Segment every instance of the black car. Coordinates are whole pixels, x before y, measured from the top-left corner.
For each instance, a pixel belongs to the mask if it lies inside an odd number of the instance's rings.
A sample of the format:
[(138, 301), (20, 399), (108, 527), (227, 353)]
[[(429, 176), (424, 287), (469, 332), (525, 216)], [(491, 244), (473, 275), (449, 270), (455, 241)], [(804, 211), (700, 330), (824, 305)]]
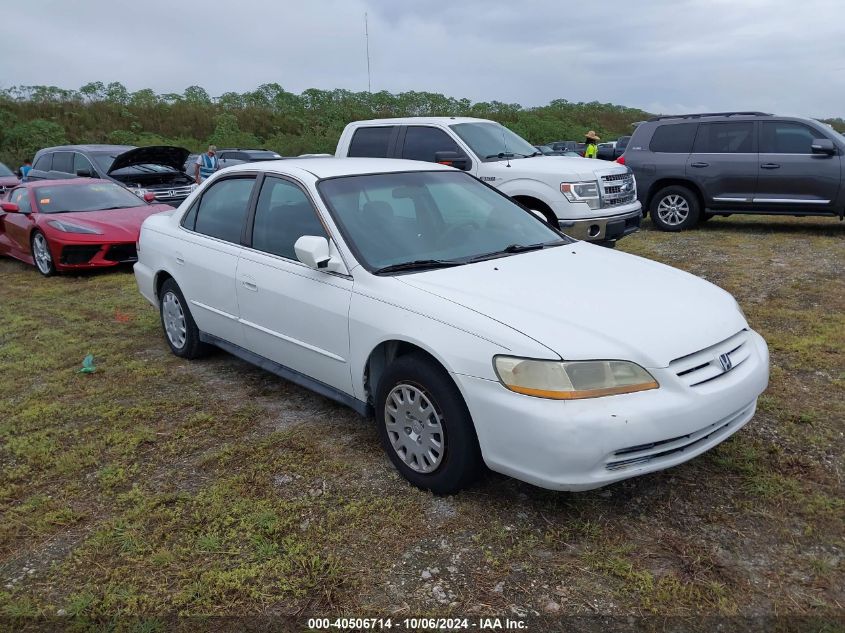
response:
[(68, 145), (42, 149), (36, 153), (28, 180), (47, 180), (82, 177), (110, 179), (126, 187), (141, 197), (148, 191), (153, 193), (157, 202), (178, 206), (196, 187), (193, 179), (182, 169), (190, 150), (173, 146), (159, 146), (139, 147), (119, 145)]
[(657, 227), (667, 231), (681, 231), (717, 215), (754, 214), (845, 217), (845, 138), (827, 125), (811, 119), (778, 116), (761, 112), (720, 112), (653, 117), (637, 126), (624, 154), (624, 163), (635, 173), (639, 199)]
[(550, 146), (546, 145), (534, 145), (535, 149), (542, 155), (548, 155), (552, 156), (557, 155), (563, 155), (563, 152), (553, 150)]
[(575, 152), (582, 156), (583, 156), (585, 150), (586, 144), (582, 142), (572, 141), (557, 141), (545, 144), (549, 146), (556, 152)]
[(597, 149), (597, 158), (609, 161), (615, 161), (624, 153), (631, 136), (623, 136), (618, 138), (615, 142), (603, 143), (599, 143)]

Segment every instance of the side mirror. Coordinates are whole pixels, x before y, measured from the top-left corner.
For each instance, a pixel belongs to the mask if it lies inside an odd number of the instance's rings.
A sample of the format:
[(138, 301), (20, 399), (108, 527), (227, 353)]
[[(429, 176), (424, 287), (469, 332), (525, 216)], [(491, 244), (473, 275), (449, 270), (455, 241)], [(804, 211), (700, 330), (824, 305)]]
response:
[(832, 140), (824, 138), (826, 139), (815, 139), (812, 141), (811, 148), (812, 152), (816, 154), (821, 154), (832, 155), (836, 153), (836, 148)]
[(20, 208), (18, 204), (9, 202), (2, 202), (0, 205), (0, 209), (5, 212), (12, 213), (21, 213)]
[(466, 156), (453, 151), (439, 151), (435, 153), (435, 162), (466, 171), (470, 169), (472, 165), (471, 160)]
[(156, 199), (155, 193), (149, 191), (144, 193), (143, 198), (146, 202), (151, 203), (155, 201)]
[(332, 253), (332, 246), (327, 238), (319, 236), (306, 236), (299, 237), (294, 245), (295, 252), (299, 261), (313, 269), (328, 272), (345, 272), (345, 268), (339, 258)]
[(96, 177), (90, 170), (86, 169), (81, 169), (76, 171), (76, 176), (79, 177), (84, 177), (91, 178)]

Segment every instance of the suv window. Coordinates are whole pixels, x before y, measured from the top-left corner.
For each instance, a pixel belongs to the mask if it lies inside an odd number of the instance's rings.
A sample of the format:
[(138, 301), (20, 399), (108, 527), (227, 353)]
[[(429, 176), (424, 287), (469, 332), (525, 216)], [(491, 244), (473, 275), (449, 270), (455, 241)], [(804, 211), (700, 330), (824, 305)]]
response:
[(198, 206), (194, 230), (209, 236), (235, 243), (239, 243), (248, 205), (254, 182), (254, 177), (246, 178), (232, 178), (219, 181), (204, 192)]
[(73, 152), (56, 152), (53, 156), (52, 171), (56, 171), (70, 174), (73, 173)]
[(361, 157), (384, 158), (388, 156), (388, 148), (391, 135), (393, 130), (392, 126), (385, 127), (362, 127), (355, 131), (350, 146), (348, 154), (349, 157)]
[(33, 166), (33, 169), (41, 171), (50, 171), (52, 168), (52, 153), (47, 153), (38, 158), (38, 159)]
[(439, 151), (452, 151), (460, 154), (464, 153), (447, 133), (437, 128), (424, 126), (408, 126), (402, 153), (402, 159), (435, 162), (435, 153)]
[(97, 176), (96, 172), (88, 159), (83, 155), (78, 153), (74, 153), (73, 158), (73, 173), (76, 174), (80, 171), (88, 171), (93, 177)]
[(257, 203), (252, 236), (252, 248), (297, 261), (294, 245), (299, 238), (305, 235), (310, 235), (328, 237), (309, 199), (300, 187), (288, 181), (268, 176), (264, 181)]
[(700, 125), (694, 147), (695, 153), (753, 153), (753, 142), (754, 122), (746, 122), (704, 123)]
[(30, 199), (26, 188), (18, 188), (11, 193), (10, 202), (17, 204), (21, 212), (31, 212), (31, 208)]
[(679, 124), (666, 124), (658, 126), (655, 130), (649, 145), (649, 149), (653, 152), (664, 153), (680, 153), (689, 154), (692, 150), (693, 142), (695, 138), (698, 125), (698, 123), (681, 123)]
[(822, 134), (801, 123), (781, 121), (761, 122), (760, 153), (808, 154), (812, 154), (811, 144), (816, 138), (823, 138)]

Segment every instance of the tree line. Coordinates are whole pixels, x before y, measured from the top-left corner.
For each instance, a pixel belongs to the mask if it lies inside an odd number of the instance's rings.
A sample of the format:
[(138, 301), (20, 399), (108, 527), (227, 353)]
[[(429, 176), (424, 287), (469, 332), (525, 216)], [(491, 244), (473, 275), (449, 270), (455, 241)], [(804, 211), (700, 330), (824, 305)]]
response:
[[(149, 88), (131, 92), (119, 82), (91, 82), (75, 90), (49, 86), (16, 86), (0, 91), (0, 161), (14, 168), (42, 147), (71, 143), (106, 143), (144, 146), (157, 144), (178, 145), (199, 152), (212, 142), (218, 146), (268, 148), (287, 156), (309, 153), (332, 153), (344, 126), (351, 121), (372, 118), (418, 116), (471, 116), (497, 120), (535, 144), (558, 140), (580, 140), (589, 129), (609, 140), (632, 132), (632, 124), (650, 115), (639, 109), (598, 102), (575, 103), (559, 98), (544, 106), (527, 108), (515, 103), (474, 102), (429, 92), (377, 93), (310, 89), (295, 95), (276, 83), (263, 84), (255, 90), (242, 93), (228, 92), (214, 98), (201, 86), (190, 86), (181, 93), (158, 94)], [(828, 121), (841, 130), (845, 128), (843, 119)]]

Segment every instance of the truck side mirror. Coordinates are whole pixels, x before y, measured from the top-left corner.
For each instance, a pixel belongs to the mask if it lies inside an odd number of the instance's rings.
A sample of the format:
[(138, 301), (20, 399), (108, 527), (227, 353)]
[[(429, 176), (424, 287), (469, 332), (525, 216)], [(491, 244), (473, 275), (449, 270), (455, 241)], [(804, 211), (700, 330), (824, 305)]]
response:
[(832, 155), (836, 153), (836, 149), (832, 140), (828, 139), (813, 139), (811, 146), (811, 151), (815, 154), (821, 154)]
[(435, 162), (466, 171), (471, 170), (472, 163), (470, 159), (466, 156), (453, 151), (439, 151), (435, 153)]
[(87, 169), (78, 169), (80, 170), (76, 170), (76, 176), (78, 177), (82, 177), (91, 178), (95, 177), (91, 170)]

